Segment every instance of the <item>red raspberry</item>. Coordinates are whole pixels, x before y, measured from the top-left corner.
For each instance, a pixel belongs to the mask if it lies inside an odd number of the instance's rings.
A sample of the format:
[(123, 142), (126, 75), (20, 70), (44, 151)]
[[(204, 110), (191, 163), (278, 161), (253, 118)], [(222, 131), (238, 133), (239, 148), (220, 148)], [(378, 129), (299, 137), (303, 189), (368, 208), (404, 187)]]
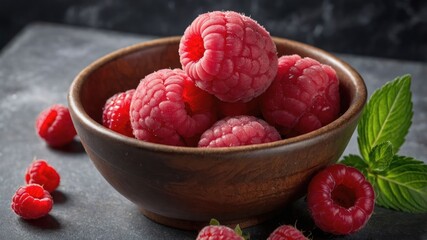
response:
[(279, 57), (279, 68), (275, 79), (271, 85), (263, 95), (261, 102), (261, 110), (266, 121), (277, 128), (281, 134), (290, 137), (309, 132), (319, 128), (335, 120), (339, 115), (340, 107), (339, 82), (335, 72), (331, 67), (320, 63), (313, 59), (307, 57), (303, 58), (297, 55)]
[(307, 239), (303, 234), (303, 233), (296, 228), (290, 225), (283, 225), (281, 226), (280, 226), (273, 231), (267, 239), (268, 240), (307, 240)]
[(197, 240), (244, 240), (244, 238), (238, 234), (232, 229), (226, 226), (218, 225), (211, 225), (203, 228), (199, 233), (196, 239)]
[(48, 214), (52, 208), (53, 204), (53, 200), (51, 196), (48, 191), (44, 190), (43, 187), (37, 184), (30, 184), (19, 188), (14, 195), (12, 199), (11, 207), (15, 213), (25, 219), (36, 219), (44, 216)]
[(314, 176), (309, 185), (307, 199), (309, 209), (316, 225), (323, 231), (338, 235), (344, 235), (356, 232), (362, 228), (368, 221), (374, 209), (375, 195), (372, 185), (365, 179), (364, 175), (355, 168), (346, 166), (341, 164), (335, 164), (328, 167)]
[(191, 79), (180, 69), (163, 69), (148, 75), (142, 80), (136, 90), (132, 99), (130, 110), (130, 118), (134, 134), (137, 139), (158, 143), (181, 146), (194, 141), (193, 138), (197, 138), (216, 121), (216, 117), (214, 105), (215, 101), (213, 96), (196, 87)]
[(132, 89), (127, 91), (118, 93), (109, 98), (104, 105), (103, 110), (102, 122), (104, 126), (114, 131), (129, 137), (133, 137), (132, 128), (131, 126), (129, 113), (130, 109), (131, 100), (133, 96), (135, 90)]
[(65, 145), (69, 143), (73, 140), (76, 135), (76, 131), (72, 122), (71, 117), (69, 111), (67, 107), (59, 104), (56, 104), (44, 110), (37, 116), (35, 125), (36, 131), (41, 138), (46, 141), (47, 144), (53, 147), (59, 147)]
[(264, 92), (272, 82), (277, 71), (277, 53), (275, 44), (267, 31), (254, 20), (238, 13), (230, 11), (216, 11), (205, 13), (198, 16), (185, 31), (180, 43), (179, 50), (180, 60), (184, 70), (195, 82), (197, 86), (214, 95), (220, 99), (227, 102), (234, 102), (239, 101), (246, 102), (258, 96)]
[(264, 121), (255, 117), (241, 115), (243, 116), (230, 117), (220, 120), (213, 125), (213, 126), (203, 133), (198, 145), (200, 147), (222, 147), (241, 146), (245, 145), (265, 143), (280, 140), (280, 136), (277, 130)]
[(43, 186), (43, 188), (49, 192), (53, 192), (59, 185), (60, 181), (60, 177), (56, 170), (51, 166), (44, 160), (35, 160), (37, 161), (33, 161), (27, 169), (25, 176), (25, 180), (27, 184), (38, 184), (42, 186)]

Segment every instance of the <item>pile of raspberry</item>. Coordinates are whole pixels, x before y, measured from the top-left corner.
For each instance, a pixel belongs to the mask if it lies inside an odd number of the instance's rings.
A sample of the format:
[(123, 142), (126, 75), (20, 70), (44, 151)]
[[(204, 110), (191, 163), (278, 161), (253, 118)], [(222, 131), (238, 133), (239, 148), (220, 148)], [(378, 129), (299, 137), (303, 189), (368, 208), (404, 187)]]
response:
[(186, 29), (180, 41), (178, 54), (182, 65), (182, 69), (160, 69), (144, 77), (136, 88), (118, 93), (106, 101), (103, 111), (103, 125), (121, 134), (149, 142), (177, 146), (200, 147), (226, 147), (265, 143), (295, 136), (315, 130), (335, 120), (340, 114), (339, 80), (333, 68), (311, 58), (294, 55), (278, 56), (275, 43), (265, 28), (249, 17), (232, 11), (215, 11), (199, 15)]

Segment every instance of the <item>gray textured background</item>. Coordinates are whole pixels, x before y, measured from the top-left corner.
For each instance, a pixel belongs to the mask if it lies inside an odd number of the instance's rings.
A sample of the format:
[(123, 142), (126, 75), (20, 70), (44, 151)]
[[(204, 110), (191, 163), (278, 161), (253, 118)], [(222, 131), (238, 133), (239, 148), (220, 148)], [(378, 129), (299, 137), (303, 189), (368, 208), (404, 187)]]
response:
[(182, 34), (186, 26), (199, 14), (207, 11), (218, 10), (232, 10), (244, 13), (255, 19), (263, 25), (274, 35), (288, 38), (308, 43), (333, 52), (413, 60), (427, 61), (427, 1), (419, 0), (348, 0), (344, 1), (334, 0), (270, 0), (266, 1), (258, 0), (252, 1), (236, 0), (232, 1), (220, 0), (203, 1), (193, 0), (174, 1), (168, 0), (41, 0), (34, 1), (19, 0), (0, 0), (0, 48), (12, 39), (28, 23), (36, 21), (43, 21), (112, 30), (133, 33), (161, 36)]

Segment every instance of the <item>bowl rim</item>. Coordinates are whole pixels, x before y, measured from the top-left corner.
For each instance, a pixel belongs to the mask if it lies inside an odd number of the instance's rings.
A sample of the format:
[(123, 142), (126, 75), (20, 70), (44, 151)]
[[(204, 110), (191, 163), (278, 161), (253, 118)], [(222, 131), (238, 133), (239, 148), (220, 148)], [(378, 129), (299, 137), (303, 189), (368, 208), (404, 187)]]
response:
[(204, 148), (181, 146), (173, 146), (143, 141), (117, 133), (103, 126), (88, 115), (84, 109), (79, 97), (84, 80), (93, 72), (102, 66), (121, 57), (138, 51), (144, 48), (154, 47), (160, 44), (175, 44), (180, 41), (181, 36), (169, 36), (146, 41), (138, 43), (118, 49), (99, 58), (80, 71), (71, 84), (68, 93), (67, 98), (70, 111), (79, 121), (85, 128), (90, 129), (97, 135), (102, 135), (112, 140), (128, 144), (133, 147), (147, 149), (153, 151), (169, 153), (206, 154), (227, 154), (233, 152), (248, 152), (258, 150), (275, 148), (297, 144), (303, 142), (311, 141), (331, 133), (346, 125), (346, 123), (357, 117), (362, 111), (367, 99), (367, 89), (364, 81), (360, 74), (350, 65), (336, 56), (324, 50), (317, 47), (293, 40), (277, 37), (272, 37), (275, 42), (281, 42), (293, 47), (304, 48), (308, 51), (314, 51), (319, 56), (337, 65), (341, 65), (344, 72), (353, 79), (356, 88), (353, 101), (349, 105), (348, 109), (336, 119), (330, 123), (320, 128), (310, 132), (293, 137), (267, 143), (239, 146), (215, 148)]

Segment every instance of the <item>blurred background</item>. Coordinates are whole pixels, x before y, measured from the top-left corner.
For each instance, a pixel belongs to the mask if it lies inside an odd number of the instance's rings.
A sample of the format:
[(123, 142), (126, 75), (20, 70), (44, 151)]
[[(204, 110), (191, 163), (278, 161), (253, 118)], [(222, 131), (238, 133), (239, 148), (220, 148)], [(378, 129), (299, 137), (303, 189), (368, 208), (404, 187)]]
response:
[(187, 0), (178, 1), (166, 0), (40, 0), (34, 1), (22, 0), (0, 0), (0, 50), (20, 31), (27, 25), (33, 22), (47, 22), (118, 31), (123, 32), (156, 36), (180, 35), (196, 16), (207, 11), (220, 10), (232, 10), (243, 13), (255, 19), (267, 29), (273, 35), (308, 43), (332, 52), (419, 61), (427, 61), (427, 1), (423, 0), (340, 0), (256, 0), (252, 1), (238, 0), (213, 0), (209, 1)]

